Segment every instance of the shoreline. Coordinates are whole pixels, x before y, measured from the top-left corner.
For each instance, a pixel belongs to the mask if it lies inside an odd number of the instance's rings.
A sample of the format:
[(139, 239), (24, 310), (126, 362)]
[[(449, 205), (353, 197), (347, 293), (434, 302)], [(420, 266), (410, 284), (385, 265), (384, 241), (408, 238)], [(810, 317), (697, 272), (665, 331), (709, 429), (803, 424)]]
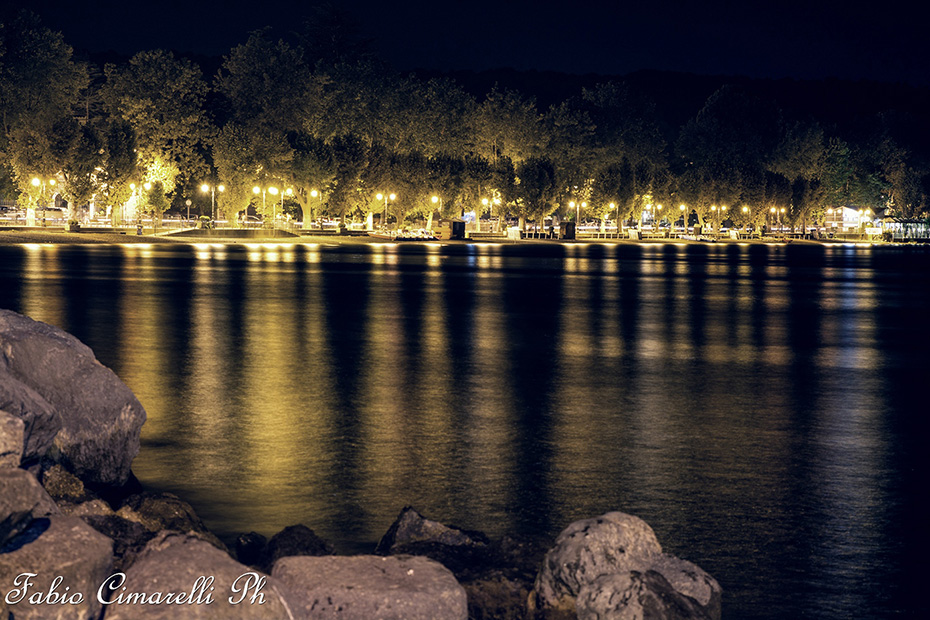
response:
[(553, 239), (525, 239), (518, 241), (502, 238), (482, 238), (476, 239), (399, 242), (357, 235), (304, 235), (292, 237), (255, 237), (251, 238), (178, 236), (170, 234), (149, 234), (139, 235), (110, 232), (70, 232), (63, 230), (17, 230), (5, 229), (0, 231), (0, 245), (24, 245), (29, 244), (52, 245), (101, 244), (121, 245), (126, 244), (175, 244), (186, 245), (209, 244), (232, 245), (275, 244), (295, 245), (308, 244), (351, 245), (454, 245), (489, 244), (506, 245), (529, 244), (566, 245), (592, 244), (613, 245), (655, 245), (659, 244), (698, 245), (734, 244), (739, 245), (840, 245), (847, 244), (869, 246), (894, 245), (927, 245), (923, 241), (891, 242), (859, 240), (821, 239), (740, 239), (722, 238), (715, 240), (700, 240), (677, 238), (662, 238), (637, 240), (625, 238), (600, 238), (571, 240)]

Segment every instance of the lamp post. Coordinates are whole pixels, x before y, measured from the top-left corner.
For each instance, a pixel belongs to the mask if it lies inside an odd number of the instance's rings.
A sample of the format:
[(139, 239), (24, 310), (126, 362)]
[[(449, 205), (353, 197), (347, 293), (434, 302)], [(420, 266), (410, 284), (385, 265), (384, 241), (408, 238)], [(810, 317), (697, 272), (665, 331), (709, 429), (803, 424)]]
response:
[[(144, 224), (143, 215), (140, 203), (141, 203), (141, 190), (137, 197), (137, 218), (140, 229)], [(151, 182), (146, 182), (142, 184), (142, 188), (147, 192), (151, 190), (152, 186)], [(154, 229), (154, 213), (153, 211), (153, 231)], [(130, 187), (134, 189), (133, 185)]]
[[(273, 231), (276, 227), (276, 220), (277, 202), (274, 200), (272, 204), (273, 208), (273, 216), (271, 222)], [(272, 186), (268, 188), (268, 192), (274, 196), (278, 195), (279, 191), (277, 187)], [(282, 193), (282, 209), (283, 207), (283, 191)], [(264, 211), (263, 213), (263, 219), (264, 217)]]
[[(277, 196), (278, 191), (277, 187), (273, 186), (267, 187), (253, 186), (253, 193), (257, 195), (261, 193), (262, 199), (262, 211), (263, 221), (266, 207), (266, 192)], [(247, 210), (246, 208), (246, 224), (247, 222)], [(272, 207), (276, 206), (275, 202)], [(272, 226), (274, 223), (272, 220)]]
[[(497, 204), (498, 205), (502, 204), (500, 198), (482, 198), (481, 202), (484, 206), (488, 207), (489, 219), (489, 231), (498, 232), (493, 228), (495, 228), (492, 223), (493, 211), (493, 205)], [(477, 220), (479, 231), (480, 233), (480, 216)]]
[(221, 184), (219, 185), (215, 185), (203, 184), (201, 187), (201, 191), (205, 193), (209, 191), (211, 194), (211, 207), (212, 219), (215, 223), (216, 219), (216, 207), (215, 196), (217, 191), (221, 192), (225, 191), (225, 186)]
[[(313, 199), (319, 197), (319, 214), (321, 215), (322, 213), (323, 197), (321, 192), (315, 189), (310, 191), (310, 195)], [(311, 227), (314, 220), (312, 202), (310, 208), (310, 219)]]
[[(47, 201), (45, 201), (45, 196), (46, 180), (35, 177), (31, 180), (31, 184), (35, 187), (41, 187), (40, 191), (39, 198), (43, 200), (42, 211), (42, 225), (45, 226), (45, 213), (47, 205)], [(51, 178), (46, 181), (49, 186), (54, 186), (56, 182), (55, 178)]]
[[(439, 209), (440, 219), (441, 221), (443, 209), (443, 200), (441, 196), (435, 195), (431, 197), (431, 203), (439, 205)], [(429, 215), (427, 229), (432, 230), (432, 218), (433, 212), (431, 210)]]
[(686, 207), (684, 204), (680, 204), (679, 207), (680, 212), (682, 221), (682, 234), (686, 234), (687, 228), (686, 214), (685, 213)]
[(867, 219), (871, 212), (867, 207), (866, 209), (860, 209), (858, 212), (858, 219), (860, 239), (865, 239), (865, 233), (863, 223), (863, 215)]
[(379, 193), (375, 196), (379, 201), (383, 199), (384, 201), (384, 217), (382, 223), (382, 228), (386, 229), (387, 227), (388, 200), (393, 201), (397, 198), (395, 193), (386, 194), (388, 193)]
[(576, 234), (577, 234), (580, 222), (580, 207), (587, 207), (587, 203), (583, 201), (582, 202), (570, 201), (568, 206), (571, 208), (575, 208), (576, 212), (575, 224), (576, 228)]
[[(284, 210), (283, 206), (284, 200), (284, 196), (287, 195), (289, 196), (293, 194), (292, 188), (288, 188), (288, 189), (280, 191), (281, 197), (281, 210), (283, 218)], [(273, 221), (272, 219), (273, 228), (276, 228), (276, 218), (277, 216), (275, 212), (273, 212)], [(273, 187), (268, 190), (273, 194), (278, 194), (278, 189)], [(275, 206), (277, 205), (273, 205), (273, 210)]]

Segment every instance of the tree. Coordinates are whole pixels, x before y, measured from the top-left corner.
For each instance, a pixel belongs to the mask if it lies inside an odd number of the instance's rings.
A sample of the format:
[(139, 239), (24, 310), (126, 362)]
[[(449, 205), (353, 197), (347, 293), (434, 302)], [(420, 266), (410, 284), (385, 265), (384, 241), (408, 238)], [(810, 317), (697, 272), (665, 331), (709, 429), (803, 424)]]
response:
[(223, 201), (218, 208), (228, 221), (235, 223), (239, 221), (236, 216), (239, 212), (247, 210), (253, 197), (252, 189), (260, 173), (260, 167), (254, 155), (253, 143), (245, 128), (238, 124), (230, 122), (221, 129), (213, 141), (213, 157), (219, 176), (225, 186)]
[(0, 152), (4, 161), (9, 163), (22, 201), (33, 207), (39, 198), (30, 182), (35, 176), (48, 177), (56, 175), (61, 170), (52, 152), (53, 129), (56, 124), (70, 116), (70, 105), (87, 82), (86, 67), (72, 61), (72, 48), (65, 43), (61, 34), (45, 28), (35, 14), (23, 10), (8, 24), (0, 24), (0, 121), (2, 128), (0, 139)]
[(28, 11), (22, 11), (8, 24), (0, 24), (0, 115), (4, 136), (8, 138), (15, 129), (27, 125), (34, 125), (46, 128), (69, 114), (71, 104), (88, 81), (86, 67), (72, 61), (72, 48), (65, 43), (61, 34), (44, 27), (36, 15)]
[(744, 197), (757, 191), (760, 171), (765, 170), (779, 139), (780, 112), (774, 104), (742, 93), (729, 86), (724, 86), (709, 97), (701, 111), (683, 127), (676, 144), (676, 152), (682, 164), (682, 170), (679, 176), (679, 189), (685, 202), (696, 210), (701, 218), (709, 217), (711, 206), (742, 204)]
[(128, 122), (118, 118), (111, 118), (102, 129), (104, 151), (102, 169), (99, 174), (100, 194), (106, 206), (111, 207), (111, 225), (118, 226), (122, 224), (124, 204), (129, 200), (132, 191), (130, 185), (137, 177), (137, 162), (135, 134)]
[(54, 128), (54, 138), (51, 150), (60, 170), (63, 181), (61, 188), (62, 194), (69, 204), (68, 215), (69, 220), (77, 219), (75, 209), (87, 204), (94, 196), (97, 186), (97, 170), (102, 162), (103, 151), (100, 137), (92, 126), (82, 125), (71, 117), (58, 122)]
[(476, 152), (484, 155), (492, 163), (500, 156), (507, 156), (516, 164), (539, 152), (543, 143), (543, 135), (541, 121), (534, 100), (525, 97), (516, 91), (498, 89), (496, 85), (477, 109), (475, 126), (477, 135)]
[(815, 122), (795, 122), (787, 127), (769, 162), (768, 169), (787, 180), (792, 188), (788, 213), (788, 220), (793, 225), (800, 220), (805, 228), (807, 219), (820, 204), (819, 196), (825, 159), (825, 145), (823, 129)]
[(517, 198), (514, 210), (519, 218), (519, 227), (523, 231), (527, 219), (540, 221), (555, 208), (554, 201), (557, 191), (555, 169), (551, 161), (544, 158), (533, 157), (519, 163), (516, 167), (516, 190)]
[(105, 70), (107, 81), (103, 90), (103, 97), (110, 115), (126, 120), (136, 134), (138, 157), (144, 180), (148, 182), (161, 182), (165, 194), (172, 194), (180, 174), (190, 179), (207, 173), (199, 145), (211, 135), (212, 127), (203, 107), (207, 90), (200, 68), (185, 59), (176, 59), (172, 53), (161, 49), (137, 53), (126, 66), (106, 65)]

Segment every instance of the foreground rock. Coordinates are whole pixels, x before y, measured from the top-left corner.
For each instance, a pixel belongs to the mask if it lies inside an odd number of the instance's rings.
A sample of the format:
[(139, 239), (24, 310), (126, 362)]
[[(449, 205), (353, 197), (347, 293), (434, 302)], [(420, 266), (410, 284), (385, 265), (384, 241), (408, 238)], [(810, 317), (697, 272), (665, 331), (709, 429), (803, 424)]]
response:
[(223, 551), (227, 550), (225, 546), (205, 525), (196, 513), (191, 505), (170, 493), (143, 492), (126, 498), (116, 513), (121, 518), (141, 524), (148, 531), (154, 533), (166, 530), (193, 535), (206, 541)]
[(23, 421), (23, 450), (20, 459), (27, 464), (37, 462), (52, 447), (55, 437), (62, 428), (61, 418), (54, 407), (32, 388), (11, 373), (2, 363), (3, 345), (2, 333), (0, 336), (0, 409)]
[(0, 547), (26, 529), (34, 519), (58, 513), (59, 509), (32, 474), (27, 471), (16, 468), (0, 468)]
[(24, 429), (25, 425), (22, 419), (19, 418), (0, 410), (0, 468), (11, 468), (19, 467), (22, 459), (24, 448)]
[(402, 510), (377, 547), (377, 553), (406, 554), (427, 557), (440, 563), (450, 570), (466, 591), (469, 617), (474, 620), (523, 620), (526, 616), (526, 604), (542, 555), (541, 551), (534, 545), (507, 537), (492, 541), (483, 533), (449, 526), (427, 518), (409, 506)]
[(596, 518), (582, 520), (571, 524), (559, 535), (554, 546), (547, 554), (537, 577), (529, 605), (531, 611), (544, 618), (569, 618), (622, 620), (649, 617), (667, 620), (702, 619), (720, 619), (721, 588), (713, 578), (695, 565), (663, 553), (651, 527), (639, 518), (619, 512), (611, 512)]
[(375, 552), (380, 554), (397, 553), (400, 548), (413, 543), (426, 542), (450, 546), (469, 547), (486, 546), (489, 540), (483, 533), (464, 530), (460, 528), (445, 525), (437, 521), (428, 519), (410, 506), (406, 506), (401, 511), (397, 518), (379, 542)]
[[(18, 620), (86, 620), (99, 618), (101, 607), (95, 596), (98, 585), (112, 572), (112, 542), (77, 518), (61, 516), (33, 520), (26, 530), (8, 542), (0, 551), (0, 582), (7, 593), (0, 601), (0, 618), (7, 618), (8, 613)], [(50, 592), (69, 597), (65, 605), (46, 596)], [(35, 574), (29, 578), (31, 585), (23, 591), (23, 573)], [(32, 597), (41, 592), (41, 600)], [(70, 598), (80, 594), (80, 601)], [(53, 587), (53, 583), (59, 577), (59, 583)]]
[(237, 562), (210, 544), (196, 537), (164, 531), (151, 540), (125, 575), (125, 582), (117, 576), (104, 585), (111, 595), (103, 620), (172, 620), (181, 617), (187, 620), (215, 620), (234, 618), (238, 620), (269, 619), (283, 620), (301, 618), (294, 610), (300, 604), (289, 601), (284, 587), (280, 583)]
[[(90, 348), (62, 330), (7, 310), (0, 311), (0, 408), (22, 419), (26, 426), (26, 456), (41, 456), (51, 433), (58, 452), (55, 458), (84, 481), (96, 484), (118, 486), (129, 480), (131, 462), (139, 450), (139, 433), (146, 416), (141, 404), (125, 384), (111, 371), (98, 362)], [(61, 425), (54, 434), (56, 423)]]
[(281, 558), (275, 563), (272, 576), (288, 586), (300, 599), (299, 617), (356, 620), (466, 620), (468, 616), (466, 594), (450, 571), (438, 563), (422, 557), (405, 556), (383, 557), (379, 556), (327, 557), (298, 556)]
[(275, 562), (280, 558), (288, 556), (325, 556), (334, 554), (333, 547), (315, 534), (311, 529), (301, 524), (297, 524), (285, 528), (270, 539), (259, 554), (259, 567), (266, 572), (270, 572)]

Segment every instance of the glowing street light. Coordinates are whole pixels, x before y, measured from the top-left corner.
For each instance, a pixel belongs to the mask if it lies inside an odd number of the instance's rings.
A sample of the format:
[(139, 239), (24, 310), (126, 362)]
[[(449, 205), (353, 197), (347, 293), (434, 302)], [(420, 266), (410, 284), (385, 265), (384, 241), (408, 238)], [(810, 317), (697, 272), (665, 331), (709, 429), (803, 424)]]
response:
[(53, 178), (49, 178), (46, 182), (46, 180), (35, 177), (31, 180), (31, 184), (35, 187), (41, 187), (39, 197), (43, 201), (42, 206), (42, 225), (45, 226), (45, 213), (47, 206), (47, 202), (45, 199), (45, 195), (46, 183), (52, 187), (56, 184), (56, 180)]
[[(266, 207), (266, 192), (276, 196), (278, 192), (278, 187), (272, 186), (268, 187), (254, 186), (253, 189), (253, 193), (257, 195), (261, 193), (262, 199), (262, 214), (264, 220), (264, 216)], [(247, 216), (247, 209), (246, 214)]]
[(575, 220), (576, 230), (577, 235), (577, 229), (580, 223), (580, 207), (587, 207), (587, 203), (583, 201), (582, 202), (570, 201), (568, 207), (576, 209), (576, 216)]
[(215, 223), (216, 219), (216, 208), (215, 195), (217, 191), (221, 192), (225, 191), (225, 186), (221, 184), (219, 185), (215, 185), (203, 184), (200, 189), (205, 193), (209, 191), (211, 194), (211, 205), (212, 219)]
[(610, 214), (616, 207), (615, 203), (611, 202), (608, 206), (608, 213), (601, 219), (600, 232), (606, 235), (606, 220), (609, 219)]
[[(314, 189), (310, 193), (311, 198), (319, 198), (319, 215), (322, 215), (323, 199), (322, 192)], [(314, 219), (312, 202), (310, 208), (310, 218), (311, 226)]]
[[(492, 231), (496, 232), (493, 227), (492, 223), (493, 215), (493, 205), (501, 205), (501, 198), (482, 198), (481, 203), (486, 207), (488, 207), (489, 221), (489, 226)], [(480, 216), (476, 221), (480, 232)]]
[(386, 194), (388, 193), (378, 193), (376, 196), (377, 200), (384, 200), (384, 216), (382, 224), (382, 228), (387, 228), (387, 222), (388, 200), (393, 201), (397, 198), (395, 193)]
[[(285, 195), (292, 196), (293, 192), (292, 188), (288, 188), (288, 189), (280, 191), (281, 197), (281, 210), (283, 215), (284, 211), (283, 204)], [(273, 216), (272, 223), (273, 227), (276, 227), (277, 215), (275, 210), (277, 205), (273, 203)], [(274, 195), (277, 195), (279, 191), (276, 187), (270, 187), (269, 192)]]

